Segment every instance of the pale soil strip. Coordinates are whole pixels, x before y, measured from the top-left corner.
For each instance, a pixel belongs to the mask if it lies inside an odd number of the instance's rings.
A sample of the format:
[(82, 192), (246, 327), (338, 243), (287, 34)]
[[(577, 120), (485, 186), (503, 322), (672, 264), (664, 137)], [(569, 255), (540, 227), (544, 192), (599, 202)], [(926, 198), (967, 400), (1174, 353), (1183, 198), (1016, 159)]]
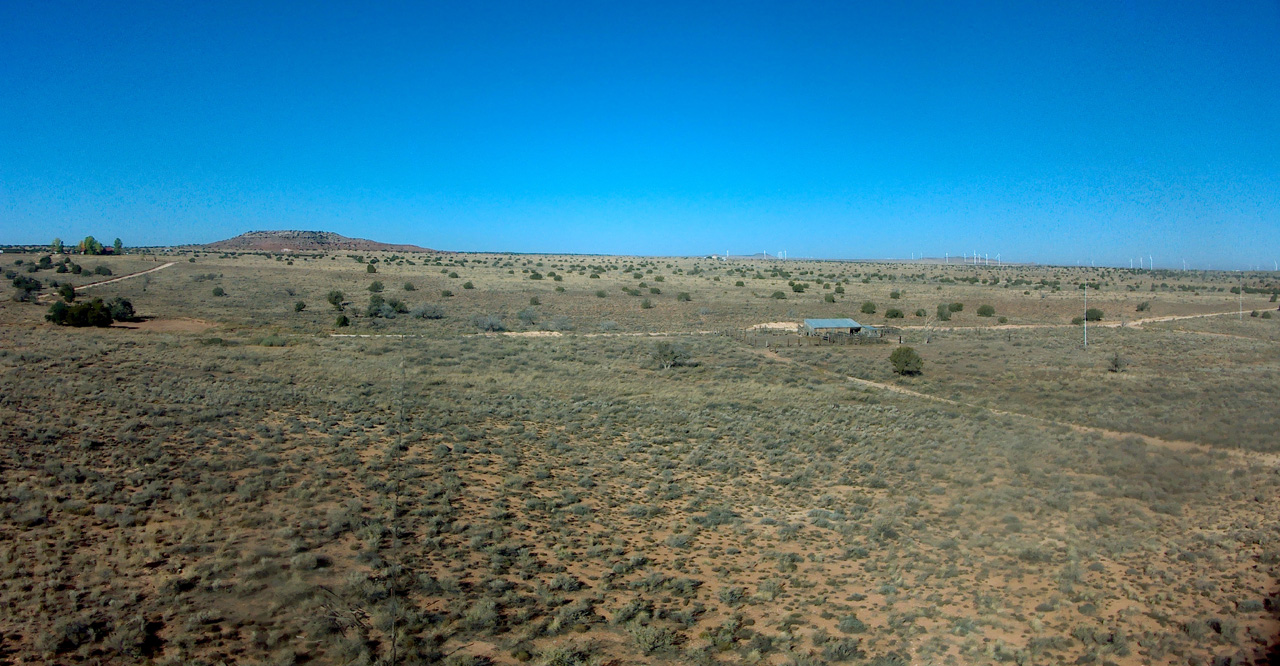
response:
[[(1238, 309), (1233, 311), (1186, 315), (1141, 318), (1128, 321), (1110, 321), (1090, 323), (1090, 327), (1108, 328), (1131, 327), (1140, 327), (1144, 324), (1238, 314)], [(1076, 327), (1081, 324), (1045, 324), (1002, 324), (991, 326), (971, 326), (931, 327), (936, 331), (1005, 330)], [(921, 325), (908, 325), (899, 327), (904, 330), (922, 330), (930, 327)]]
[[(165, 269), (174, 265), (177, 262), (169, 262), (154, 268), (98, 282), (90, 283), (75, 288), (77, 292), (89, 288), (121, 281)], [(37, 298), (37, 303), (47, 303), (57, 298), (55, 294), (40, 294)]]
[(154, 268), (94, 283), (90, 283), (76, 288), (77, 291), (89, 288), (117, 282), (162, 270), (173, 266), (177, 262), (169, 262)]

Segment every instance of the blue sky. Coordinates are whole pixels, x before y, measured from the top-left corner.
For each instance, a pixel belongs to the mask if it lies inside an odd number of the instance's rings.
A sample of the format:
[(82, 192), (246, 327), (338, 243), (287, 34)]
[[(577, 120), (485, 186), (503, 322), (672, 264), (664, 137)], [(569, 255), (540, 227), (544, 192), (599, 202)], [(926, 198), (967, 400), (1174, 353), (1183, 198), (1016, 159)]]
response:
[(648, 254), (746, 253), (786, 249), (791, 257), (878, 258), (980, 251), (1016, 260), (1123, 265), (1138, 254), (1155, 256), (1157, 265), (1229, 268), (1280, 261), (1280, 4), (1240, 2), (953, 3), (662, 3), (658, 2), (508, 3), (6, 3), (0, 6), (0, 244), (121, 236), (128, 245), (206, 242), (257, 229), (314, 229), (443, 249)]

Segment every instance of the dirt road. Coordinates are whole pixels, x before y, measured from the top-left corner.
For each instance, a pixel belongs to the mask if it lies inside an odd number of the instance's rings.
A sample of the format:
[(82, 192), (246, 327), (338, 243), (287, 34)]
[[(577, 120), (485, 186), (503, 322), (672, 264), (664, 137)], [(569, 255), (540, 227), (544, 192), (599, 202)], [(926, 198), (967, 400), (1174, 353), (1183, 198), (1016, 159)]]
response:
[(176, 262), (169, 262), (154, 268), (98, 282), (90, 283), (76, 288), (77, 291), (130, 279), (143, 275), (166, 269), (174, 265)]

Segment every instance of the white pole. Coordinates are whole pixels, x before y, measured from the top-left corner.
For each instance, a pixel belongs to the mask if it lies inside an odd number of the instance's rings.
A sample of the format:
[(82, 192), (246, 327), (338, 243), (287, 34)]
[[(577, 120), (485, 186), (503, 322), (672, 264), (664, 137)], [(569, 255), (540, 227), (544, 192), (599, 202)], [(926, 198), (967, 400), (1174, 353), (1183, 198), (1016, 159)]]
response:
[(1088, 315), (1087, 300), (1087, 281), (1084, 286), (1084, 296), (1085, 314), (1083, 323), (1084, 337), (1084, 346), (1087, 347), (1088, 345), (1087, 330), (1087, 319)]

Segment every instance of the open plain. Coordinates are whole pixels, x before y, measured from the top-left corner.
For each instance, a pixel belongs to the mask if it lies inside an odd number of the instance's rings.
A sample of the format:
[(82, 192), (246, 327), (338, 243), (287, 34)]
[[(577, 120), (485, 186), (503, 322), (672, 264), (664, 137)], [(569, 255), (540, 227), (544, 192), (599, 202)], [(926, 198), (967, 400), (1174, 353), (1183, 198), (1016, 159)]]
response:
[[(7, 277), (41, 280), (38, 301), (0, 304), (0, 663), (312, 664), (995, 664), (1236, 664), (1275, 660), (1280, 623), (1280, 327), (1277, 274), (1008, 265), (440, 253), (228, 253), (192, 251), (100, 257), (56, 256), (34, 273), (44, 252), (0, 254)], [(141, 319), (104, 328), (55, 327), (43, 318), (57, 292), (50, 280), (75, 285), (79, 298), (127, 298)], [(776, 324), (818, 317), (851, 317), (886, 334), (824, 343)], [(900, 338), (924, 359), (920, 375), (896, 375), (888, 359)], [(1100, 310), (1083, 345), (1086, 286), (1089, 307)], [(56, 274), (64, 259), (83, 270)]]

